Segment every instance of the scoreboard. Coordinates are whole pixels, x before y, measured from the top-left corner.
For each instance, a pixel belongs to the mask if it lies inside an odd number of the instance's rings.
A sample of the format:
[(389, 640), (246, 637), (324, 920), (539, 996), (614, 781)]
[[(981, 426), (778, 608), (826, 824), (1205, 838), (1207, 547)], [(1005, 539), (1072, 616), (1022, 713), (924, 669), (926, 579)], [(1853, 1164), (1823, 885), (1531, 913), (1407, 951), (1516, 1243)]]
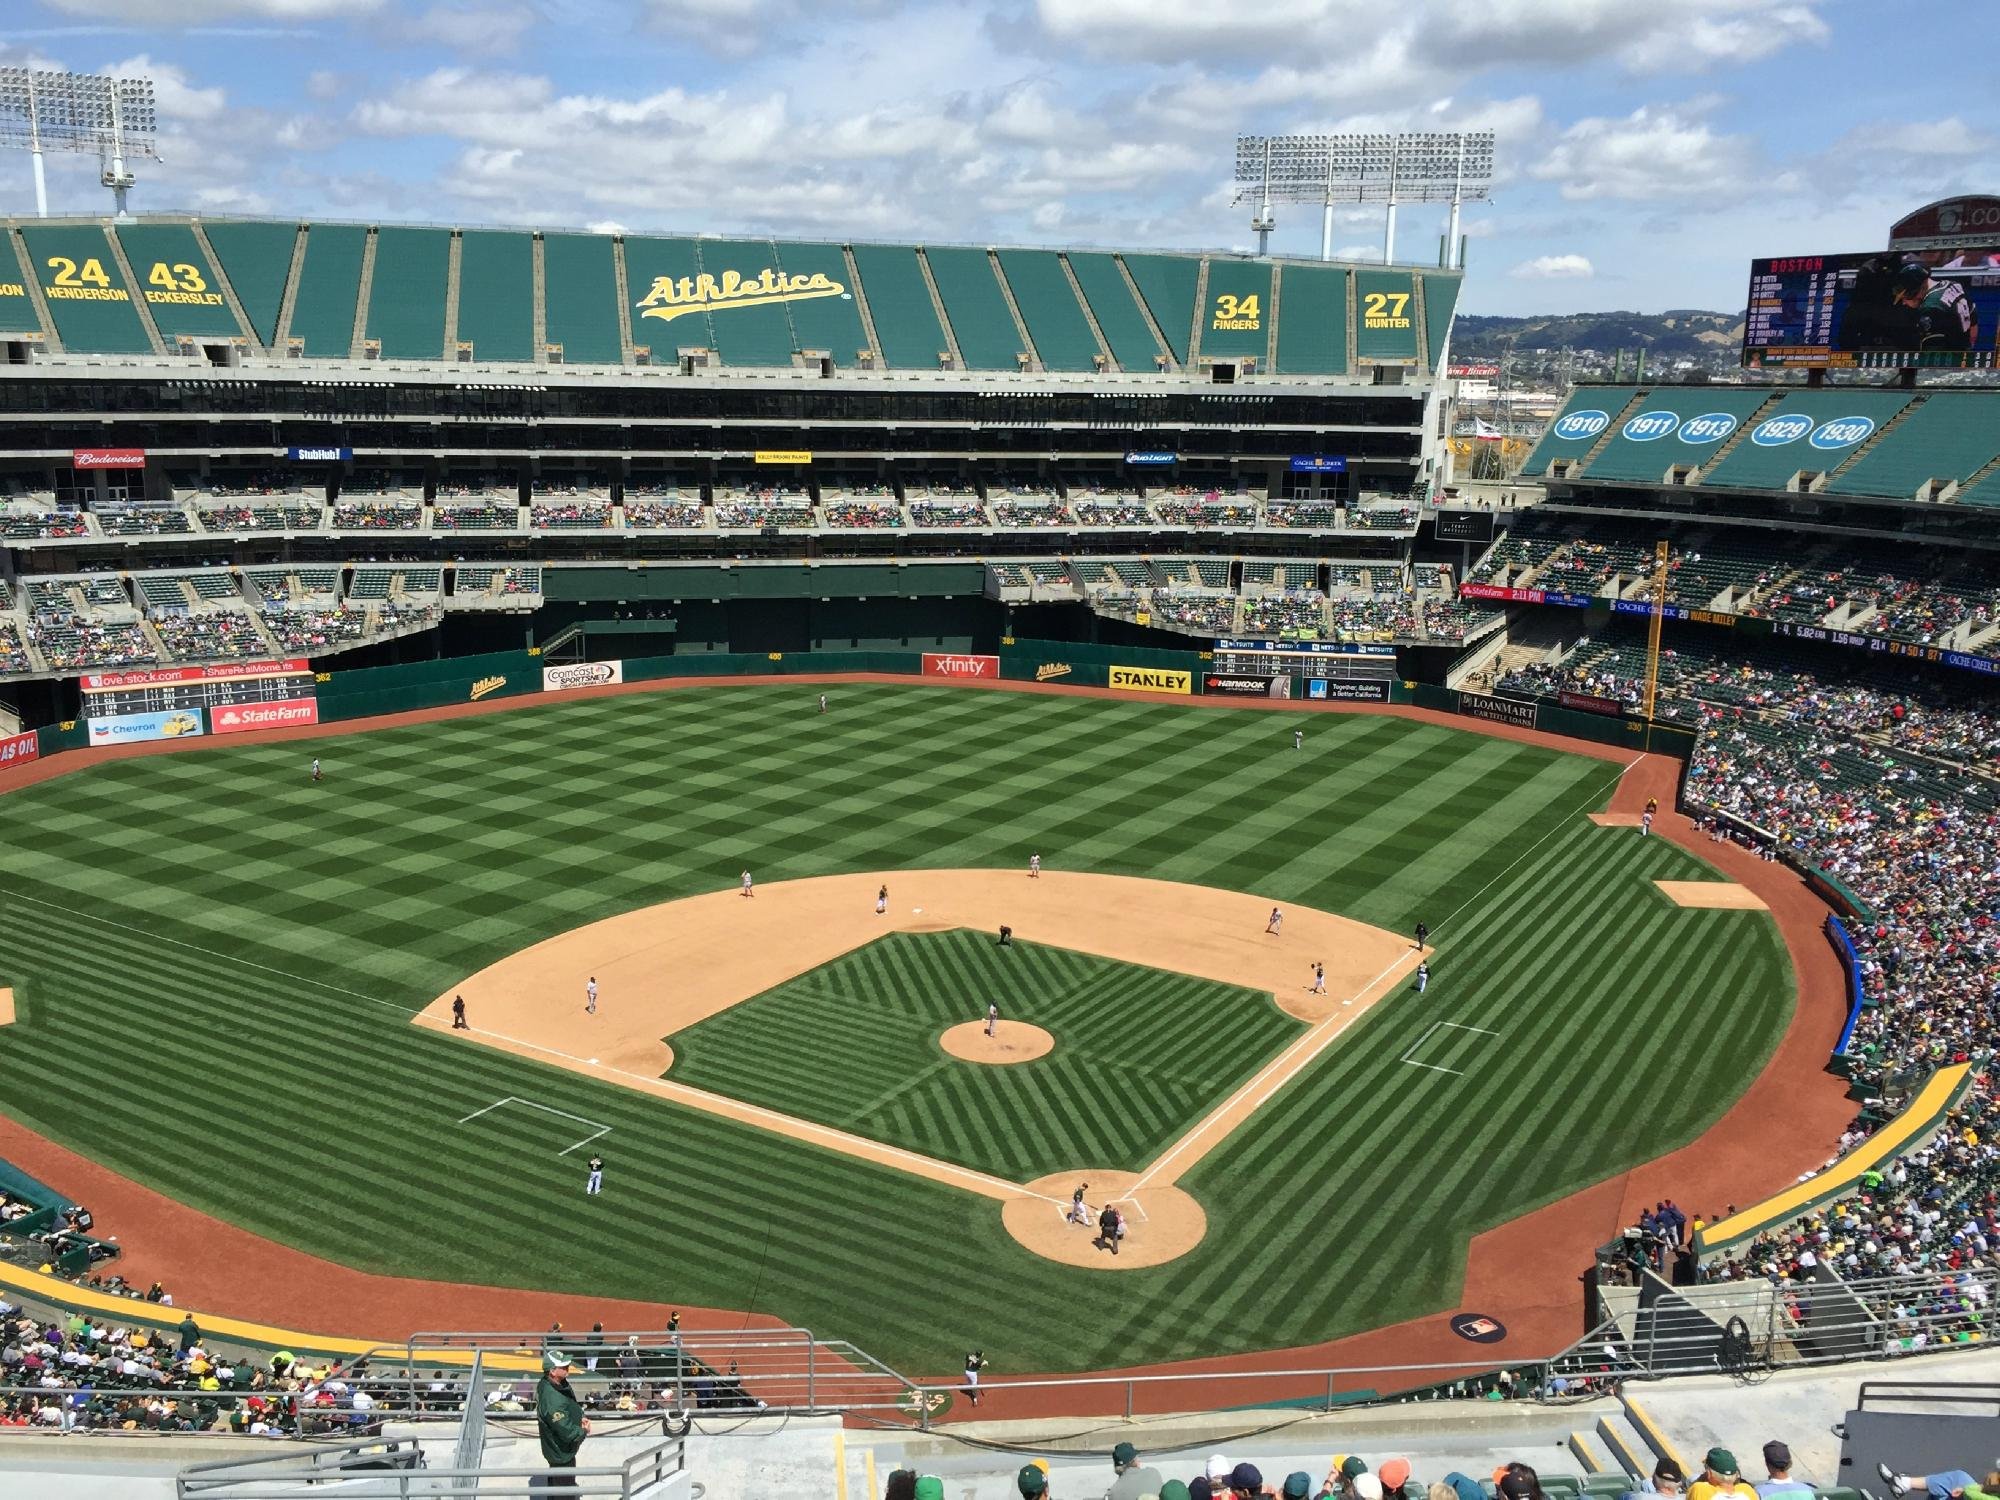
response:
[(1752, 261), (1744, 331), (1743, 364), (1759, 368), (1886, 369), (1905, 367), (1995, 369), (1996, 332), (2000, 332), (2000, 250), (1957, 249), (1912, 252), (1867, 252), (1763, 258)]
[(147, 669), (86, 674), (81, 682), (84, 719), (100, 720), (216, 708), (248, 703), (268, 703), (314, 696), (314, 676), (306, 659), (282, 659), (182, 668)]
[[(1261, 678), (1285, 682), (1285, 688), (1273, 687), (1269, 696), (1344, 701), (1389, 702), (1391, 683), (1398, 677), (1395, 647), (1386, 645), (1322, 642), (1276, 642), (1221, 639), (1216, 642), (1210, 676), (1247, 681)], [(1205, 691), (1242, 691), (1235, 687), (1221, 687), (1212, 681), (1205, 683)], [(1299, 692), (1290, 692), (1292, 682), (1298, 683)]]

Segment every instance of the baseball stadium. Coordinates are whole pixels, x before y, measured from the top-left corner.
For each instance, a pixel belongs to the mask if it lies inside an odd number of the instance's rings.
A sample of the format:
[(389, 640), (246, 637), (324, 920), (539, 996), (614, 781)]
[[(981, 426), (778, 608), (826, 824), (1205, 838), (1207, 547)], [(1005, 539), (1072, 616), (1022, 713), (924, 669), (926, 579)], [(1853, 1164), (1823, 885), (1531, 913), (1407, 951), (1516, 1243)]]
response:
[[(965, 1496), (1011, 1494), (1024, 1456), (1097, 1454), (1109, 1424), (1201, 1419), (1239, 1449), (1286, 1420), (1351, 1411), (1393, 1452), (1428, 1406), (1540, 1414), (1549, 1494), (1621, 1494), (1678, 1451), (1641, 1379), (1755, 1377), (1978, 1346), (1996, 1279), (1993, 870), (2000, 855), (2000, 393), (1875, 358), (1867, 376), (1746, 369), (1742, 383), (1579, 383), (1514, 475), (1477, 483), (1456, 471), (1449, 355), (1460, 267), (1161, 251), (657, 235), (151, 214), (0, 222), (0, 1267), (8, 1325), (0, 1407), (26, 1425), (214, 1438), (166, 1493), (260, 1496), (416, 1453), (481, 1495), (480, 1461), (533, 1438), (518, 1392), (563, 1365), (622, 1457), (575, 1471), (585, 1494), (881, 1494), (873, 1442), (959, 1443)], [(721, 1481), (715, 1421), (826, 1444), (784, 1479)], [(35, 1375), (114, 1324), (146, 1357), (52, 1405)], [(1825, 1462), (1816, 1488), (1844, 1500), (1875, 1478)]]

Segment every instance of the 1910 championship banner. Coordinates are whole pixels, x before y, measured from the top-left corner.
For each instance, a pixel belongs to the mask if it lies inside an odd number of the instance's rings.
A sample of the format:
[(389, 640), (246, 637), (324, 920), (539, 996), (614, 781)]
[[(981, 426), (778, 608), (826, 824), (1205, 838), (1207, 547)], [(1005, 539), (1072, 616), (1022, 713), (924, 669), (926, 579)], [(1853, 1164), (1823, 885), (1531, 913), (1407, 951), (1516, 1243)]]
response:
[(1458, 693), (1459, 713), (1492, 722), (1526, 728), (1534, 727), (1536, 716), (1535, 703), (1471, 692), (1462, 691)]

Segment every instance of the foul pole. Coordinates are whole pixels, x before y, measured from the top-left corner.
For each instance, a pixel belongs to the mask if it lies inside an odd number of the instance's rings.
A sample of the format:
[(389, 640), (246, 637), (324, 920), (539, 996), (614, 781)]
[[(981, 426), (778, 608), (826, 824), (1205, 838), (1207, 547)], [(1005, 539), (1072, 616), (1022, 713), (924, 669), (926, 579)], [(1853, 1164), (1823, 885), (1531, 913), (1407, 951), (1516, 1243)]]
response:
[(1669, 542), (1663, 538), (1656, 543), (1655, 562), (1652, 583), (1648, 638), (1647, 668), (1642, 711), (1646, 722), (1647, 749), (1650, 745), (1658, 683), (1661, 639), (1668, 580)]

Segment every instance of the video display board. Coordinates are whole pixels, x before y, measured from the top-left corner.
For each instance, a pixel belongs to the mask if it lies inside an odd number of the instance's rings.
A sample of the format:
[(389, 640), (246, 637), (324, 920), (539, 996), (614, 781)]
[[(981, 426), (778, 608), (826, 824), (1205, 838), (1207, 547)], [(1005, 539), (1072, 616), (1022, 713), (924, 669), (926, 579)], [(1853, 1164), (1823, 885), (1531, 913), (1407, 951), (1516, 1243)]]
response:
[(1985, 247), (1882, 251), (1764, 258), (1752, 261), (1743, 350), (1743, 364), (1755, 368), (1996, 368), (1996, 334), (2000, 332), (2000, 244)]

